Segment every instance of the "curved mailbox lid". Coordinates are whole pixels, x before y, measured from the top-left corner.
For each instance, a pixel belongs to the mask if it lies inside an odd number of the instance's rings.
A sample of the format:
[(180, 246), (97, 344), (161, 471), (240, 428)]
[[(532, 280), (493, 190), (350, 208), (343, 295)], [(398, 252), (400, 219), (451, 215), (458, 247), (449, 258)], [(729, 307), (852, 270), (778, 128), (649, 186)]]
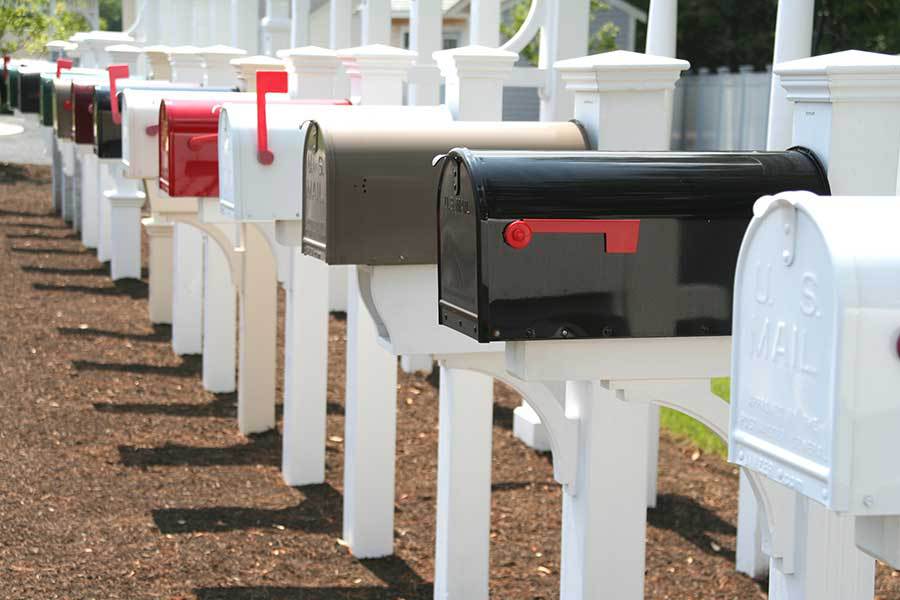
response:
[(231, 216), (238, 221), (277, 221), (277, 236), (284, 245), (298, 246), (302, 244), (301, 218), (302, 214), (301, 201), (303, 184), (301, 155), (299, 151), (306, 132), (300, 128), (309, 117), (324, 118), (326, 114), (332, 115), (343, 123), (368, 123), (373, 121), (402, 119), (408, 125), (452, 122), (452, 116), (446, 106), (348, 106), (337, 109), (321, 106), (313, 112), (306, 109), (283, 111), (271, 106), (269, 112), (275, 111), (269, 122), (269, 147), (276, 159), (271, 165), (262, 165), (257, 158), (257, 117), (255, 107), (226, 104), (220, 117), (220, 158), (220, 208), (222, 213)]
[(15, 109), (19, 107), (19, 85), (18, 81), (19, 77), (19, 64), (11, 61), (8, 66), (6, 83), (7, 89), (7, 97), (10, 108)]
[(40, 112), (40, 95), (41, 83), (40, 85), (42, 71), (36, 70), (20, 70), (18, 79), (19, 91), (19, 102), (18, 106), (21, 112), (31, 114)]
[[(100, 158), (122, 159), (122, 125), (114, 122), (111, 109), (110, 98), (110, 89), (108, 84), (96, 86), (94, 92), (94, 105), (95, 151)], [(194, 91), (201, 90), (196, 85), (184, 84), (174, 84), (167, 82), (150, 81), (138, 79), (121, 79), (116, 82), (120, 113), (122, 108), (123, 89), (153, 90), (162, 88), (174, 91)], [(215, 91), (229, 92), (230, 88), (215, 88)]]
[(544, 150), (584, 150), (587, 143), (583, 130), (578, 123), (469, 122), (425, 123), (409, 126), (400, 115), (347, 124), (335, 118), (304, 125), (303, 155), (303, 252), (332, 264), (435, 264), (437, 260), (434, 191), (436, 175), (432, 165), (435, 157), (459, 145), (478, 147)]
[(124, 89), (121, 95), (122, 119), (122, 159), (126, 166), (125, 177), (137, 179), (156, 179), (159, 175), (158, 137), (160, 104), (163, 98), (180, 99), (203, 98), (212, 93), (221, 101), (244, 99), (254, 95), (236, 92), (222, 92), (220, 88), (193, 88), (189, 90), (143, 89)]
[(742, 244), (736, 272), (731, 394), (730, 461), (762, 473), (833, 510), (859, 515), (900, 515), (900, 487), (895, 458), (900, 451), (900, 405), (896, 397), (900, 382), (897, 339), (900, 332), (900, 253), (895, 236), (900, 209), (897, 197), (821, 197), (803, 193), (786, 193), (759, 199)]
[[(159, 120), (161, 136), (159, 146), (160, 187), (172, 197), (185, 196), (219, 197), (219, 185), (219, 166), (218, 137), (220, 114), (223, 106), (218, 98), (197, 99), (166, 99), (161, 103)], [(268, 101), (269, 112), (278, 120), (278, 128), (292, 127), (297, 132), (303, 116), (315, 114), (296, 108), (300, 106), (320, 107), (325, 106), (349, 106), (349, 101), (325, 99), (319, 100), (292, 100), (281, 94), (273, 94), (274, 98)], [(256, 112), (256, 97), (249, 93), (246, 98), (227, 105), (250, 104)], [(275, 170), (267, 170), (267, 179), (275, 176)]]
[(791, 188), (829, 194), (828, 183), (820, 163), (807, 151), (732, 153), (540, 153), (452, 151), (441, 167), (438, 198), (440, 319), (442, 323), (483, 342), (546, 339), (619, 337), (669, 337), (729, 335), (731, 330), (731, 294), (738, 248), (757, 197)]

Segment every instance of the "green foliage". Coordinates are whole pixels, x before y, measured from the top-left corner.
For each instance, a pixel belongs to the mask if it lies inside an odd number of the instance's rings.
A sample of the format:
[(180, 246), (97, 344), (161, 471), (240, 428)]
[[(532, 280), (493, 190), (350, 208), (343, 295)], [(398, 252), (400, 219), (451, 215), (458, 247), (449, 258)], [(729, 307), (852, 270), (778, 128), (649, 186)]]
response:
[[(690, 61), (693, 67), (717, 67), (723, 65), (734, 67), (749, 63), (760, 69), (772, 61), (774, 34), (778, 0), (679, 0), (678, 33), (678, 57)], [(816, 0), (812, 50), (813, 55), (853, 49), (894, 54), (900, 53), (900, 3), (896, 0)], [(650, 0), (628, 0), (633, 6), (648, 11)], [(640, 28), (636, 48), (644, 48), (645, 28)]]
[(43, 52), (44, 45), (53, 38), (64, 39), (79, 31), (84, 31), (90, 28), (86, 19), (81, 15), (67, 11), (64, 2), (56, 2), (55, 11), (51, 15), (51, 3), (55, 0), (0, 0), (0, 52), (7, 54), (22, 52), (36, 54)]
[[(616, 39), (620, 30), (613, 22), (607, 22), (599, 25), (596, 32), (589, 38), (589, 53), (592, 54), (616, 49)], [(501, 32), (507, 39), (512, 37), (519, 30), (526, 19), (531, 5), (531, 0), (521, 0), (511, 9), (511, 23), (501, 23)], [(539, 42), (537, 38), (525, 47), (520, 53), (520, 57), (526, 60), (533, 65), (537, 65), (539, 58)], [(591, 22), (595, 24), (602, 16), (597, 13), (609, 10), (609, 6), (601, 0), (591, 0), (590, 4), (591, 16)]]
[(99, 0), (100, 30), (121, 31), (123, 26), (122, 21), (122, 0)]
[[(718, 455), (724, 458), (727, 454), (727, 444), (722, 440), (707, 427), (691, 417), (679, 412), (663, 407), (660, 412), (660, 423), (662, 427), (695, 446), (705, 453)], [(712, 393), (728, 402), (730, 398), (730, 378), (717, 378), (712, 380), (711, 387)]]

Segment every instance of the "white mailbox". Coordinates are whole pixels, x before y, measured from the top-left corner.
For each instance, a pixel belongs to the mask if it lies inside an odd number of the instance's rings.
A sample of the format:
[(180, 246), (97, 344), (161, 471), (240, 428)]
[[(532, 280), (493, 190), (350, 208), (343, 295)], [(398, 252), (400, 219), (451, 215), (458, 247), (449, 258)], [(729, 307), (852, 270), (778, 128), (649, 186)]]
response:
[(900, 515), (900, 474), (896, 461), (900, 448), (900, 247), (897, 243), (896, 223), (900, 222), (900, 199), (886, 196), (859, 197), (819, 196), (805, 192), (791, 192), (759, 199), (742, 244), (736, 272), (734, 308), (730, 440), (730, 461), (765, 475), (835, 511), (861, 515)]
[[(134, 179), (154, 179), (159, 177), (158, 151), (159, 129), (159, 109), (163, 98), (183, 99), (208, 98), (211, 92), (195, 91), (149, 90), (128, 89), (123, 92), (122, 155), (126, 177)], [(252, 95), (234, 92), (220, 92), (221, 101), (247, 99)]]
[[(219, 116), (219, 177), (220, 211), (236, 221), (295, 221), (298, 225), (302, 215), (301, 197), (302, 183), (301, 155), (305, 131), (300, 131), (304, 121), (331, 116), (345, 122), (349, 120), (386, 120), (408, 123), (450, 122), (453, 118), (445, 107), (349, 106), (314, 104), (284, 104), (270, 103), (281, 101), (281, 95), (269, 95), (268, 114), (268, 146), (275, 158), (272, 164), (261, 164), (257, 157), (258, 142), (257, 108), (255, 104), (226, 104)], [(300, 245), (299, 237), (294, 236), (293, 242), (285, 245)], [(283, 225), (279, 233), (279, 241), (285, 243), (289, 238), (282, 238)]]

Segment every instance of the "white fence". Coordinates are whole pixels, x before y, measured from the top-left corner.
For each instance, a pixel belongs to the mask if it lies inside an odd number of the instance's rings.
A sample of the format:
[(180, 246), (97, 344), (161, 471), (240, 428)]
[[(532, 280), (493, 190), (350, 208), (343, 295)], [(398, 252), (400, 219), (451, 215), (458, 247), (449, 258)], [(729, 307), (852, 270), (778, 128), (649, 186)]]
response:
[[(749, 65), (734, 73), (724, 66), (713, 72), (705, 68), (690, 72), (681, 77), (676, 86), (673, 115), (672, 149), (688, 151), (765, 150), (771, 75), (771, 70), (756, 72)], [(523, 121), (538, 120), (540, 105), (537, 88), (510, 85), (504, 88), (503, 119), (509, 121)]]
[(677, 82), (673, 115), (672, 148), (676, 150), (697, 151), (765, 150), (771, 71), (755, 72), (749, 66), (741, 68), (739, 72), (732, 72), (726, 67), (720, 67), (715, 73), (703, 68), (685, 75)]

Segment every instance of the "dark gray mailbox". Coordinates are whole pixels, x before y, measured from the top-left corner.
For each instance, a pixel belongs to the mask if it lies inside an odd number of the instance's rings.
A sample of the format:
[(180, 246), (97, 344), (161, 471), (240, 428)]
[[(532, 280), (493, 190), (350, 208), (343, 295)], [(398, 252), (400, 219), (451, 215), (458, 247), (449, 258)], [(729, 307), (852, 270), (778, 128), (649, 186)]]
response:
[(462, 144), (468, 147), (545, 150), (584, 150), (587, 141), (580, 125), (573, 122), (544, 123), (454, 122), (406, 126), (402, 123), (378, 124), (342, 123), (337, 112), (333, 118), (303, 124), (303, 252), (332, 264), (386, 265), (399, 264), (435, 264), (437, 260), (436, 207), (433, 201), (436, 176), (432, 163), (436, 156)]
[(571, 338), (718, 336), (731, 334), (732, 291), (738, 251), (757, 198), (791, 189), (830, 193), (824, 169), (809, 150), (797, 148), (782, 152), (721, 153), (489, 152), (456, 149), (441, 164), (438, 198), (439, 266), (439, 322), (482, 342)]

